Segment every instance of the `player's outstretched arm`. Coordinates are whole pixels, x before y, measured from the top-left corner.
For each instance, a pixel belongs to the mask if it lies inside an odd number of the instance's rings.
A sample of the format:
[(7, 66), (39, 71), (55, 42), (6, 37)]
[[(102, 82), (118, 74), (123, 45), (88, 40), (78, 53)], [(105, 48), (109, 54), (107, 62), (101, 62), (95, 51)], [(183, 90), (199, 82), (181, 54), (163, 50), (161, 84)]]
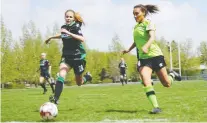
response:
[(48, 38), (45, 42), (47, 45), (51, 40), (52, 39), (60, 39), (61, 38), (61, 34), (59, 34)]
[(134, 41), (133, 43), (128, 50), (125, 50), (121, 52), (124, 54), (125, 54), (129, 52), (136, 47), (136, 45)]

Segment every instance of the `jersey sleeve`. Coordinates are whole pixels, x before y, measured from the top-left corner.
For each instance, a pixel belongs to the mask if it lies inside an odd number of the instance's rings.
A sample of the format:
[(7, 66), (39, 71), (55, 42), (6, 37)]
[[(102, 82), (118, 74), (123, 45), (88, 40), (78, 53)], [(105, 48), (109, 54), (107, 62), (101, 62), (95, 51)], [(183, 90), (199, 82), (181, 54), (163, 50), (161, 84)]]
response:
[(61, 28), (62, 29), (67, 29), (66, 25), (62, 25)]
[(47, 66), (51, 66), (50, 62), (47, 60), (46, 63)]
[(74, 24), (70, 31), (71, 33), (82, 36), (83, 35), (81, 29), (81, 24), (79, 23), (75, 23), (75, 26)]
[(148, 31), (152, 30), (153, 31), (157, 30), (155, 28), (155, 24), (152, 22), (150, 20), (146, 27), (146, 30)]

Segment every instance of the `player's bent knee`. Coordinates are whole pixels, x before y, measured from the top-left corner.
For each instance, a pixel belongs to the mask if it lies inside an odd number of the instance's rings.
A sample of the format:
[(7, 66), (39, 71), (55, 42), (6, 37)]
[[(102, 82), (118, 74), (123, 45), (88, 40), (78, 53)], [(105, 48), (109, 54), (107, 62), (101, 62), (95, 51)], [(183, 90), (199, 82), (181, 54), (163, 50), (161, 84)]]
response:
[(170, 87), (172, 85), (170, 83), (166, 83), (166, 82), (162, 85), (165, 87)]

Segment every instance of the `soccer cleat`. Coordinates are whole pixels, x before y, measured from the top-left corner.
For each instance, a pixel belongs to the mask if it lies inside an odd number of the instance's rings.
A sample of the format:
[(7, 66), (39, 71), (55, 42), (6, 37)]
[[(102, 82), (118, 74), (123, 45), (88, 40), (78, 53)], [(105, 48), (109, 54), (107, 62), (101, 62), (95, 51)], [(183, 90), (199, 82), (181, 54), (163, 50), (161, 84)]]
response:
[(180, 81), (181, 81), (181, 76), (176, 72), (172, 70), (171, 69), (170, 74), (174, 79), (175, 77), (175, 80)]
[(161, 113), (161, 109), (158, 107), (156, 108), (155, 108), (149, 113), (152, 114), (156, 114)]
[(53, 95), (52, 94), (49, 98), (49, 100), (50, 102), (55, 104), (58, 105), (58, 99), (57, 101)]

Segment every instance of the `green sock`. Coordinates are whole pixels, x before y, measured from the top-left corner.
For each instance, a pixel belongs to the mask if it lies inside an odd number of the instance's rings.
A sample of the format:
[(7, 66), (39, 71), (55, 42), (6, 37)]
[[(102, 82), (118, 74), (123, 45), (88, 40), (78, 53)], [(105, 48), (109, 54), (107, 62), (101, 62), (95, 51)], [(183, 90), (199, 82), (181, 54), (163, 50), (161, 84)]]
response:
[(87, 81), (85, 77), (83, 77), (83, 83), (84, 85)]
[(159, 107), (156, 97), (155, 92), (153, 86), (146, 86), (145, 88), (144, 86), (144, 91), (145, 91), (147, 96), (149, 100), (153, 106), (155, 108)]
[(174, 80), (172, 76), (170, 75), (168, 75), (168, 79), (170, 80), (172, 86)]

